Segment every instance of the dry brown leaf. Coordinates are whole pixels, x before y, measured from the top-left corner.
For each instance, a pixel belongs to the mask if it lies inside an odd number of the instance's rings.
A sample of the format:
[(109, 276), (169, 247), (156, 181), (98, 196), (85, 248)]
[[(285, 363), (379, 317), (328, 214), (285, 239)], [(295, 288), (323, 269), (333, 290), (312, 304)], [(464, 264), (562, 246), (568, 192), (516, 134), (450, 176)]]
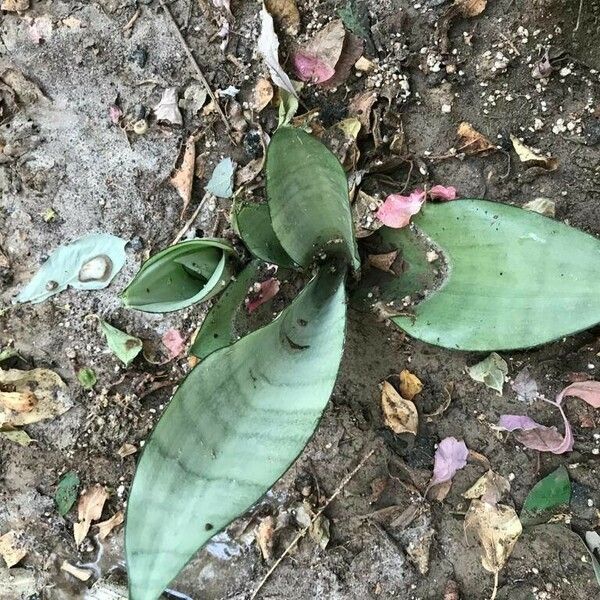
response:
[(65, 571), (81, 581), (88, 581), (92, 575), (92, 571), (90, 570), (74, 566), (65, 560), (61, 566), (61, 570)]
[(454, 6), (458, 9), (460, 15), (466, 18), (474, 17), (482, 13), (486, 7), (487, 4), (487, 0), (455, 0)]
[(264, 560), (269, 561), (273, 558), (273, 537), (275, 525), (274, 517), (268, 516), (261, 520), (255, 532), (256, 540)]
[(330, 521), (323, 515), (319, 515), (311, 525), (309, 531), (310, 536), (320, 547), (323, 551), (327, 546), (330, 539)]
[(253, 107), (257, 112), (261, 112), (269, 103), (273, 99), (274, 93), (273, 86), (269, 80), (262, 77), (258, 79), (253, 91)]
[(443, 600), (460, 600), (460, 591), (457, 582), (451, 579), (452, 580), (448, 580), (445, 586)]
[(412, 401), (414, 397), (422, 391), (423, 385), (419, 378), (409, 371), (405, 369), (399, 374), (400, 383), (399, 387), (401, 396), (406, 399)]
[(358, 118), (365, 133), (370, 133), (372, 128), (371, 115), (373, 107), (378, 98), (377, 92), (371, 91), (366, 91), (358, 94), (351, 99), (348, 108), (348, 115)]
[(462, 144), (458, 151), (470, 155), (485, 152), (496, 149), (496, 146), (485, 136), (473, 128), (471, 124), (467, 122), (463, 122), (459, 125), (457, 133)]
[(33, 369), (29, 371), (14, 369), (4, 370), (0, 369), (0, 427), (4, 426), (17, 427), (56, 417), (67, 411), (72, 405), (67, 395), (67, 386), (57, 374), (47, 369)]
[(481, 559), (483, 567), (491, 573), (497, 573), (503, 568), (511, 553), (517, 540), (522, 532), (522, 525), (514, 509), (508, 506), (499, 504), (495, 506), (481, 500), (473, 499), (464, 520), (465, 535), (471, 533), (478, 539), (482, 549)]
[(504, 495), (510, 491), (510, 484), (508, 480), (492, 470), (488, 470), (482, 477), (480, 477), (474, 485), (461, 495), (468, 499), (481, 499), (485, 502), (494, 505), (498, 503)]
[(100, 540), (104, 540), (112, 531), (112, 530), (120, 525), (124, 522), (124, 511), (117, 511), (113, 516), (106, 520), (96, 524), (99, 529), (99, 533), (98, 536)]
[(418, 424), (418, 414), (414, 403), (402, 397), (389, 382), (384, 381), (382, 387), (381, 404), (384, 416), (385, 424), (393, 431), (398, 434), (406, 433), (417, 434)]
[(268, 11), (272, 16), (279, 28), (291, 35), (296, 35), (300, 27), (300, 15), (297, 7), (296, 0), (263, 0)]
[(521, 162), (529, 166), (534, 166), (541, 167), (548, 171), (553, 171), (557, 169), (558, 165), (558, 158), (543, 156), (535, 152), (518, 139), (515, 135), (511, 135), (510, 138), (513, 146)]
[(30, 0), (2, 0), (0, 7), (1, 10), (13, 12), (24, 11), (30, 8)]
[(321, 84), (324, 87), (329, 89), (337, 87), (343, 84), (349, 77), (357, 61), (362, 55), (364, 48), (364, 43), (361, 38), (348, 32), (345, 36), (340, 56), (335, 66), (335, 72), (332, 77)]
[(190, 135), (186, 141), (185, 148), (181, 164), (178, 169), (174, 172), (170, 179), (170, 183), (176, 189), (183, 201), (181, 216), (185, 213), (191, 199), (195, 166), (196, 151), (195, 147), (196, 139), (195, 135)]
[(136, 453), (137, 449), (135, 445), (129, 443), (125, 443), (118, 449), (117, 453), (119, 457), (124, 458), (131, 455)]
[(361, 56), (356, 62), (354, 66), (357, 71), (361, 72), (368, 73), (374, 70), (377, 65), (372, 61), (363, 56)]
[(13, 530), (11, 530), (0, 537), (0, 554), (3, 558), (8, 568), (12, 567), (21, 561), (26, 556), (27, 552), (24, 548), (20, 535), (20, 533)]
[(79, 545), (87, 535), (93, 521), (100, 519), (104, 505), (108, 497), (108, 492), (101, 484), (96, 484), (81, 494), (78, 505), (78, 516), (79, 522), (74, 524), (74, 536), (76, 544)]
[(488, 470), (491, 470), (491, 464), (488, 458), (484, 455), (469, 448), (468, 456), (468, 460), (472, 462), (477, 462), (481, 464), (485, 468)]
[(398, 255), (398, 251), (392, 251), (392, 252), (374, 255), (368, 255), (368, 261), (369, 265), (377, 269), (381, 270), (385, 272), (394, 273), (391, 267), (395, 261)]
[(375, 213), (384, 201), (373, 197), (360, 190), (359, 190), (351, 209), (355, 228), (355, 234), (357, 238), (363, 238), (368, 236), (383, 226), (382, 222), (375, 218)]
[(440, 502), (444, 500), (448, 494), (450, 490), (452, 485), (452, 480), (441, 483), (433, 485), (427, 493), (427, 498)]

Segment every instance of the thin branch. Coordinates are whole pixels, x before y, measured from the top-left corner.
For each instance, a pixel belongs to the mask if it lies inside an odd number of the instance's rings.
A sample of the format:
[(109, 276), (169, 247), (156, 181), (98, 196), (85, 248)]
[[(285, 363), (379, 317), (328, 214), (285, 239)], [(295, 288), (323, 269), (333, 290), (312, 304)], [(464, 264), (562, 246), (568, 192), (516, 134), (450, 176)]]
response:
[(195, 69), (200, 80), (204, 86), (216, 109), (228, 132), (231, 130), (231, 126), (228, 121), (226, 116), (221, 108), (216, 96), (209, 84), (184, 37), (177, 23), (164, 0), (159, 0), (160, 5), (171, 22), (176, 31), (181, 44), (189, 59)]
[(193, 224), (208, 199), (212, 197), (212, 193), (206, 192), (192, 215), (180, 230), (177, 234), (173, 241), (171, 245), (178, 243), (183, 237)]
[(341, 492), (351, 480), (365, 464), (370, 457), (374, 454), (375, 450), (373, 448), (364, 456), (358, 464), (342, 481), (322, 507), (318, 511), (311, 520), (309, 525), (303, 528), (296, 536), (272, 566), (260, 582), (250, 597), (250, 600), (254, 599), (269, 578), (278, 566), (306, 533), (315, 521), (319, 518), (329, 505)]

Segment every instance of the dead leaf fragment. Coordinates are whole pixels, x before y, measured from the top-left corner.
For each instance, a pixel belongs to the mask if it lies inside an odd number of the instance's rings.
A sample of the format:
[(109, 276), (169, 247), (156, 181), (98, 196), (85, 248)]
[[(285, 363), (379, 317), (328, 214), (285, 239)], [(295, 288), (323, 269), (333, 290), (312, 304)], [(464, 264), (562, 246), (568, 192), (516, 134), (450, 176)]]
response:
[(30, 8), (30, 0), (2, 0), (0, 7), (1, 10), (13, 12), (17, 12), (24, 11)]
[(11, 530), (0, 537), (0, 554), (3, 558), (8, 568), (10, 568), (17, 564), (26, 556), (27, 552), (24, 548), (21, 538), (20, 533), (13, 530)]
[(67, 395), (67, 387), (60, 377), (55, 373), (47, 369), (33, 369), (29, 371), (14, 369), (4, 370), (0, 369), (0, 427), (8, 426), (17, 427), (56, 417), (67, 411), (72, 405)]
[(373, 107), (378, 98), (377, 93), (373, 91), (366, 91), (358, 94), (351, 99), (348, 108), (348, 115), (358, 118), (365, 133), (370, 133), (372, 128), (371, 119), (371, 115)]
[(187, 140), (181, 164), (171, 177), (170, 182), (177, 191), (183, 201), (181, 216), (185, 213), (191, 199), (195, 166), (196, 151), (195, 146), (196, 139), (194, 135), (190, 135)]
[(92, 571), (90, 570), (74, 566), (65, 560), (61, 566), (61, 570), (65, 571), (81, 581), (88, 581), (92, 575)]
[(359, 190), (355, 200), (352, 205), (351, 209), (355, 228), (355, 234), (357, 238), (363, 238), (368, 236), (382, 227), (383, 223), (376, 218), (375, 214), (383, 202), (383, 201), (367, 194), (361, 190)]
[(124, 458), (131, 455), (136, 453), (137, 449), (135, 445), (129, 443), (125, 443), (118, 449), (117, 453), (119, 457)]
[(96, 524), (99, 529), (98, 536), (100, 540), (104, 540), (113, 530), (124, 522), (124, 512), (121, 510), (116, 512), (113, 516), (106, 520)]
[(510, 135), (510, 137), (513, 147), (519, 158), (519, 160), (527, 166), (534, 167), (540, 167), (548, 171), (555, 171), (558, 167), (558, 159), (552, 157), (540, 155), (527, 146), (514, 135)]
[(392, 252), (374, 255), (368, 255), (368, 261), (369, 265), (377, 269), (381, 270), (385, 272), (393, 273), (391, 266), (395, 261), (398, 255), (398, 251), (392, 251)]
[(510, 491), (510, 484), (508, 480), (492, 470), (488, 470), (482, 477), (480, 477), (474, 485), (461, 495), (468, 499), (481, 499), (485, 502), (494, 505), (498, 503), (504, 495)]
[(458, 9), (460, 15), (466, 18), (470, 18), (478, 15), (482, 13), (486, 7), (487, 4), (487, 0), (455, 0), (454, 6)]
[(479, 132), (468, 122), (462, 122), (458, 128), (457, 133), (462, 145), (458, 149), (458, 151), (470, 155), (481, 153), (496, 149), (496, 147), (489, 139)]
[(268, 516), (261, 520), (255, 532), (255, 535), (258, 546), (265, 561), (270, 561), (273, 557), (273, 533), (274, 535), (275, 522), (273, 516)]
[(104, 505), (108, 497), (108, 492), (101, 484), (96, 484), (81, 494), (78, 505), (78, 516), (79, 522), (74, 524), (74, 536), (76, 544), (79, 545), (87, 535), (93, 521), (100, 519)]
[(556, 203), (552, 200), (548, 198), (539, 197), (524, 204), (522, 208), (526, 210), (538, 213), (549, 217), (554, 218), (556, 213)]
[(372, 61), (363, 56), (361, 56), (356, 62), (354, 66), (357, 71), (361, 72), (368, 73), (372, 71), (376, 68), (376, 64)]
[(290, 35), (295, 35), (298, 33), (300, 26), (300, 16), (296, 2), (296, 0), (264, 0), (264, 3), (267, 9), (274, 19), (278, 27)]
[(414, 397), (422, 391), (423, 385), (419, 378), (409, 371), (405, 369), (399, 374), (400, 382), (399, 389), (402, 397), (412, 401)]
[(157, 122), (162, 122), (174, 125), (183, 125), (183, 119), (178, 105), (177, 88), (173, 87), (170, 87), (165, 89), (159, 103), (154, 109)]
[(253, 107), (257, 112), (261, 112), (271, 101), (274, 95), (273, 87), (268, 79), (264, 78), (259, 78), (253, 90)]
[(326, 548), (330, 540), (330, 521), (324, 515), (320, 515), (311, 525), (309, 531), (310, 537), (319, 545), (322, 550)]
[(402, 397), (389, 382), (384, 381), (382, 387), (381, 404), (384, 416), (385, 424), (393, 431), (398, 434), (406, 433), (417, 434), (418, 424), (418, 414), (414, 403)]

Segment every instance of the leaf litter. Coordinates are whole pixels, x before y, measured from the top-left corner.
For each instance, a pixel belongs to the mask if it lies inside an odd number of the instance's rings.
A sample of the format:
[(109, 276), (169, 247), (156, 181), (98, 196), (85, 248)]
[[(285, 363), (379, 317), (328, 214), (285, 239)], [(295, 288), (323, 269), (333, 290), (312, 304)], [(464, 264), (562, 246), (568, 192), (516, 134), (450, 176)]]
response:
[(98, 521), (101, 517), (104, 505), (108, 497), (108, 492), (101, 484), (95, 484), (83, 492), (79, 498), (78, 507), (78, 520), (73, 527), (75, 543), (79, 546), (87, 535), (93, 522)]
[(384, 422), (394, 433), (398, 434), (409, 433), (416, 436), (418, 429), (418, 413), (415, 405), (412, 401), (402, 397), (388, 381), (384, 381), (382, 385), (381, 400), (381, 405), (384, 417)]

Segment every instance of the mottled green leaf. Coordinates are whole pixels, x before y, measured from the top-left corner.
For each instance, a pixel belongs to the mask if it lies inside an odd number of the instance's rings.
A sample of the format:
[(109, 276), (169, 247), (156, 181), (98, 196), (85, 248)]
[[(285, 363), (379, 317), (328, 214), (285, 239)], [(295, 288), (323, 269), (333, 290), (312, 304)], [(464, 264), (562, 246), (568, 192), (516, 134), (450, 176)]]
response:
[(156, 254), (144, 263), (138, 273), (121, 296), (126, 306), (142, 311), (155, 313), (170, 312), (184, 308), (196, 303), (207, 300), (222, 291), (230, 279), (229, 257), (233, 253), (233, 249), (229, 243), (223, 240), (206, 238), (190, 240), (173, 245)]
[(141, 340), (122, 331), (101, 319), (100, 323), (102, 331), (105, 336), (108, 345), (112, 352), (127, 366), (132, 362), (142, 349), (143, 344)]
[(124, 249), (127, 241), (113, 235), (100, 233), (88, 235), (70, 244), (61, 246), (53, 251), (47, 260), (17, 297), (15, 301), (38, 303), (66, 289), (70, 286), (76, 289), (93, 290), (107, 287), (125, 263), (126, 255)]
[(342, 272), (324, 268), (276, 320), (225, 348), (215, 351), (199, 363), (180, 386), (145, 447), (135, 477), (128, 503), (126, 531), (126, 548), (131, 600), (155, 600), (198, 549), (236, 517), (252, 506), (289, 467), (304, 447), (317, 425), (333, 388), (342, 353), (345, 325), (345, 296)]
[(484, 383), (488, 387), (497, 391), (502, 394), (505, 377), (508, 372), (508, 366), (505, 360), (497, 353), (493, 352), (488, 357), (476, 364), (468, 368), (469, 376), (476, 381)]
[(567, 469), (562, 465), (536, 484), (529, 493), (525, 501), (520, 515), (520, 519), (523, 525), (535, 525), (547, 522), (553, 516), (559, 512), (568, 510), (568, 506), (571, 498), (571, 485)]
[(80, 482), (79, 478), (76, 472), (70, 471), (63, 476), (59, 482), (56, 490), (54, 498), (58, 511), (61, 516), (65, 516), (72, 507), (77, 499)]
[(97, 377), (93, 369), (88, 367), (84, 367), (79, 370), (77, 374), (78, 380), (81, 385), (84, 389), (88, 390), (93, 388), (97, 382)]
[(354, 237), (346, 176), (342, 167), (335, 155), (318, 140), (302, 130), (289, 127), (280, 127), (273, 136), (267, 150), (266, 166), (268, 203), (273, 229), (283, 248), (293, 261), (304, 267), (309, 266), (318, 255), (342, 256), (353, 268), (358, 268), (360, 262)]
[(227, 157), (219, 162), (215, 168), (211, 177), (205, 188), (207, 192), (221, 198), (228, 198), (232, 196), (233, 192), (233, 178), (235, 166), (231, 158)]

